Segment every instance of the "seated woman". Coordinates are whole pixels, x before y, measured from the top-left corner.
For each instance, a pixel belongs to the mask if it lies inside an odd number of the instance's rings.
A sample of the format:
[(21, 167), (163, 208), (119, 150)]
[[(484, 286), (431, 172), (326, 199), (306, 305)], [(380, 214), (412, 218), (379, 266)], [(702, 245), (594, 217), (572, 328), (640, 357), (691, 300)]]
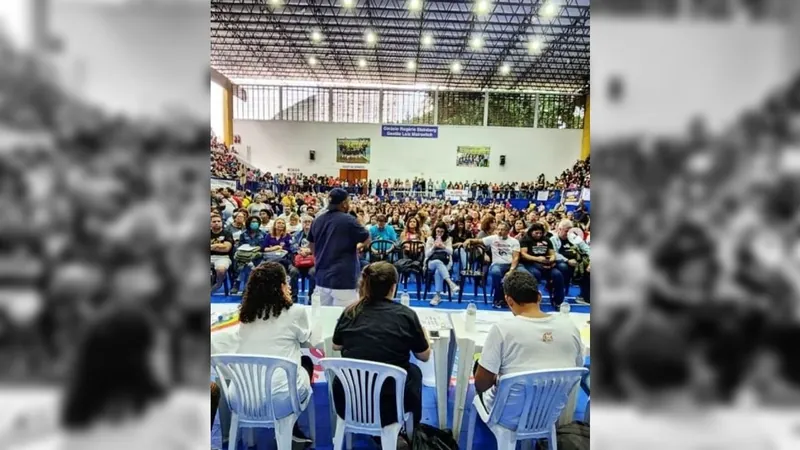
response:
[[(418, 367), (409, 363), (412, 351), (417, 359), (424, 362), (430, 358), (431, 351), (428, 339), (416, 314), (409, 308), (393, 301), (398, 283), (398, 275), (393, 265), (387, 262), (377, 262), (364, 267), (360, 289), (360, 300), (347, 308), (339, 319), (333, 335), (333, 349), (342, 352), (343, 357), (370, 361), (394, 365), (407, 371), (404, 399), (404, 410), (412, 413), (414, 424), (420, 423), (422, 410), (422, 373)], [(396, 417), (395, 384), (390, 378), (383, 386), (381, 392), (381, 425), (385, 426), (403, 420)], [(345, 405), (344, 391), (338, 379), (333, 384), (334, 403), (338, 417), (344, 417)]]
[(465, 270), (466, 260), (466, 252), (463, 245), (466, 240), (472, 238), (473, 236), (471, 232), (467, 227), (464, 217), (459, 216), (456, 220), (453, 230), (450, 234), (455, 256), (455, 261), (459, 263), (459, 270)]
[(525, 235), (526, 231), (526, 224), (523, 218), (518, 218), (512, 223), (514, 224), (509, 234), (510, 236), (519, 240)]
[(286, 221), (280, 218), (275, 220), (269, 234), (267, 234), (263, 243), (263, 259), (266, 261), (276, 261), (283, 265), (285, 268), (289, 266), (288, 256), (291, 250), (291, 235), (287, 232)]
[(302, 229), (302, 226), (300, 222), (300, 218), (297, 213), (292, 213), (289, 217), (289, 223), (287, 229), (289, 234), (294, 234)]
[[(261, 258), (260, 249), (267, 235), (261, 229), (261, 219), (257, 216), (251, 216), (247, 222), (247, 230), (241, 233), (234, 257), (238, 274), (237, 279), (231, 289), (231, 294), (237, 294), (241, 285), (245, 284), (249, 276), (251, 270), (261, 262)], [(256, 247), (255, 251), (249, 250), (238, 251), (244, 246)]]
[(400, 234), (400, 242), (403, 242), (413, 240), (423, 240), (423, 235), (418, 224), (419, 223), (416, 217), (411, 217), (406, 221), (404, 230)]
[(315, 288), (315, 274), (313, 253), (310, 248), (310, 243), (308, 239), (311, 226), (313, 219), (309, 216), (304, 216), (301, 220), (302, 228), (293, 235), (292, 242), (292, 265), (289, 270), (290, 278), (290, 285), (292, 289), (292, 301), (297, 304), (298, 296), (298, 282), (301, 275), (306, 277), (309, 285), (308, 294), (309, 300)]
[[(311, 341), (311, 328), (305, 310), (293, 304), (291, 297), (291, 289), (287, 283), (285, 268), (276, 262), (266, 262), (254, 269), (244, 291), (239, 309), (240, 326), (238, 332), (238, 347), (230, 353), (282, 357), (290, 359), (298, 364), (296, 384), (299, 397), (302, 402), (311, 394), (311, 380), (313, 376), (313, 363), (310, 358), (301, 354), (301, 346)], [(223, 442), (227, 440), (231, 416), (227, 401), (222, 400), (219, 409)], [(277, 371), (273, 376), (272, 393), (288, 393), (288, 381), (283, 371)], [(293, 435), (294, 442), (311, 443), (296, 424)]]
[(234, 244), (238, 244), (242, 232), (246, 230), (246, 223), (247, 215), (244, 209), (243, 209), (236, 212), (232, 217), (232, 223), (227, 226), (227, 231), (230, 232), (234, 240)]
[(452, 266), (452, 256), (453, 254), (452, 241), (447, 232), (447, 227), (444, 223), (440, 222), (434, 227), (434, 236), (428, 237), (425, 246), (425, 255), (427, 270), (434, 272), (435, 290), (434, 298), (430, 302), (430, 306), (438, 306), (441, 300), (440, 294), (444, 294), (443, 285), (445, 281), (449, 286), (452, 293), (457, 293), (460, 288), (450, 278), (450, 270)]

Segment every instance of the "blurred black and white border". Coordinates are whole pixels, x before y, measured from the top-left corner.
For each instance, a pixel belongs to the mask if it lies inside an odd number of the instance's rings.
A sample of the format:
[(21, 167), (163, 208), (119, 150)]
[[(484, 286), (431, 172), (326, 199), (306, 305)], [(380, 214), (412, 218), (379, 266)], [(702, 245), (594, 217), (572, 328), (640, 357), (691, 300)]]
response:
[(800, 1), (628, 1), (598, 0), (592, 3), (592, 132), (595, 292), (593, 307), (593, 358), (592, 447), (600, 450), (682, 448), (755, 449), (800, 448), (800, 170)]
[[(105, 422), (109, 397), (119, 406), (136, 410), (134, 396), (160, 406), (146, 409), (162, 423), (148, 432), (137, 448), (171, 448), (164, 437), (178, 420), (189, 434), (182, 448), (208, 448), (208, 336), (207, 332), (208, 272), (205, 243), (208, 184), (208, 5), (199, 1), (7, 0), (0, 2), (0, 206), (0, 413), (0, 449), (26, 448), (31, 443), (54, 449), (71, 442), (60, 430), (65, 423), (72, 429), (91, 429), (92, 423)], [(136, 354), (141, 329), (147, 329), (146, 347), (139, 356), (144, 375), (106, 385), (101, 377), (131, 362), (114, 362), (113, 354)], [(103, 445), (85, 434), (82, 448)], [(116, 342), (116, 347), (96, 347), (98, 342)], [(143, 389), (143, 378), (159, 388)], [(99, 366), (92, 358), (108, 359)]]

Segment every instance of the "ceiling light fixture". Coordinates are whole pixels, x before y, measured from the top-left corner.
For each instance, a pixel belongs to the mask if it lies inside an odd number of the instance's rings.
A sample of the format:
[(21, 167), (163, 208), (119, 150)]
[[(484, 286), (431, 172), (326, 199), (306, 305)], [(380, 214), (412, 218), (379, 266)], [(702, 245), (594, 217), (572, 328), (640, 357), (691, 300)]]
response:
[(366, 67), (367, 63), (365, 59), (364, 58), (360, 58), (358, 61), (358, 67), (362, 68)]
[(410, 11), (417, 12), (421, 10), (422, 10), (422, 0), (409, 0), (408, 4), (408, 8)]
[(423, 47), (428, 48), (432, 47), (434, 42), (433, 37), (430, 33), (426, 33), (422, 36), (421, 41), (421, 43)]
[(549, 0), (540, 7), (539, 14), (541, 18), (547, 19), (551, 19), (557, 15), (559, 11), (559, 7), (554, 0)]
[(532, 38), (529, 43), (529, 53), (533, 55), (537, 55), (541, 53), (543, 49), (544, 45), (543, 41), (541, 39), (537, 38)]
[(462, 66), (460, 62), (454, 62), (451, 66), (451, 71), (454, 73), (460, 73), (462, 69)]
[(412, 71), (416, 69), (416, 62), (413, 60), (409, 60), (406, 65), (406, 66), (408, 70)]
[(369, 30), (365, 33), (365, 40), (367, 44), (372, 45), (376, 43), (377, 41), (377, 36), (373, 31)]
[(500, 70), (500, 74), (503, 75), (508, 75), (511, 71), (511, 66), (507, 63), (505, 63), (501, 65)]
[(354, 6), (355, 0), (342, 0), (341, 5), (345, 8), (351, 8)]
[(482, 48), (484, 43), (482, 38), (480, 35), (476, 35), (471, 38), (470, 43), (470, 47), (474, 50), (478, 50)]
[(323, 37), (321, 33), (317, 30), (313, 30), (311, 34), (311, 41), (317, 43), (321, 41)]
[(476, 14), (483, 15), (484, 15), (488, 13), (490, 8), (490, 4), (489, 0), (478, 0), (475, 5), (474, 9), (475, 9)]
[(314, 66), (317, 65), (318, 61), (316, 57), (312, 56), (308, 58), (308, 63), (310, 66)]
[(274, 7), (278, 7), (282, 6), (283, 3), (282, 0), (269, 0), (270, 5)]

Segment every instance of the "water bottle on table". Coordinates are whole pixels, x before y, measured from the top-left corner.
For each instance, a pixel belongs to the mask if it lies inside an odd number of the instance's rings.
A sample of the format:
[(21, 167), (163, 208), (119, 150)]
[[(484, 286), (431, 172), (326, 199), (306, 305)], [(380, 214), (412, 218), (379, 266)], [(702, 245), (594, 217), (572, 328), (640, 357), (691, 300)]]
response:
[(569, 315), (571, 308), (570, 304), (565, 300), (561, 303), (561, 304), (559, 308), (560, 313), (563, 315)]
[(409, 305), (410, 307), (410, 297), (406, 290), (405, 290), (401, 296), (401, 304), (408, 307)]
[(312, 317), (317, 318), (319, 317), (321, 308), (321, 296), (316, 290), (312, 295), (310, 301), (311, 305)]
[(466, 315), (465, 328), (468, 333), (472, 333), (476, 331), (476, 326), (477, 308), (474, 303), (470, 302), (466, 310)]

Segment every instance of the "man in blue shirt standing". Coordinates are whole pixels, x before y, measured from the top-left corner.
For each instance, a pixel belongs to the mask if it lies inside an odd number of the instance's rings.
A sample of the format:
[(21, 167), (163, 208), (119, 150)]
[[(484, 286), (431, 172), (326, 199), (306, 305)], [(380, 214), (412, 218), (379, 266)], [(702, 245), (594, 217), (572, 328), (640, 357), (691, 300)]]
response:
[(335, 188), (329, 193), (329, 204), (327, 210), (313, 221), (308, 238), (315, 257), (316, 279), (316, 290), (320, 293), (322, 305), (346, 306), (358, 300), (357, 280), (360, 269), (357, 247), (359, 243), (368, 246), (370, 242), (370, 233), (366, 228), (357, 222), (356, 218), (349, 214), (350, 204), (349, 194), (343, 189)]

